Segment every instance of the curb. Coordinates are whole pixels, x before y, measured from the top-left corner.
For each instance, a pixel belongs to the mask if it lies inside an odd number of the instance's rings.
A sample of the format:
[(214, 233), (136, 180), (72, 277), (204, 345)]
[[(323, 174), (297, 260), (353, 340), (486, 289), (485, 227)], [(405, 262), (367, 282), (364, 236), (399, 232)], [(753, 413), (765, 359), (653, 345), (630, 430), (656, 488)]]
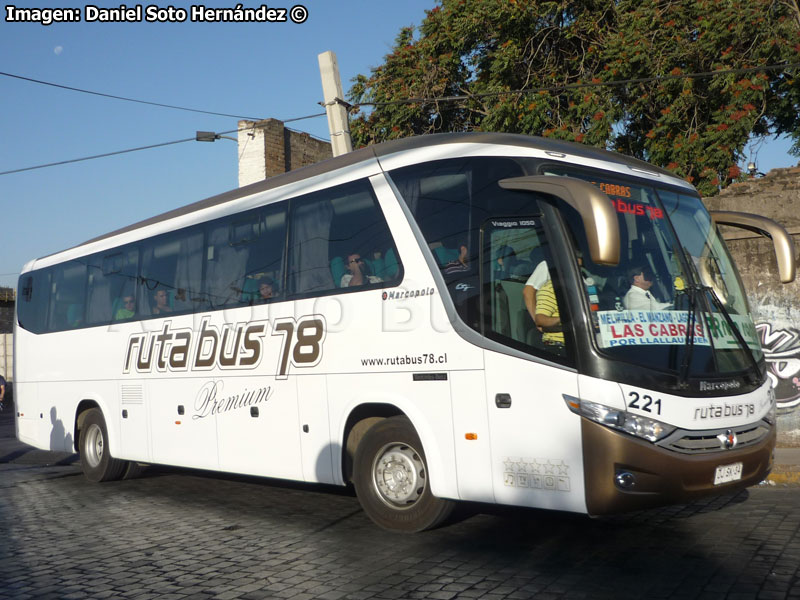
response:
[(772, 473), (767, 477), (767, 481), (774, 485), (793, 486), (800, 486), (800, 466), (776, 465)]
[(796, 447), (775, 447), (774, 458), (772, 473), (767, 477), (767, 481), (772, 485), (793, 486), (800, 486), (800, 448)]

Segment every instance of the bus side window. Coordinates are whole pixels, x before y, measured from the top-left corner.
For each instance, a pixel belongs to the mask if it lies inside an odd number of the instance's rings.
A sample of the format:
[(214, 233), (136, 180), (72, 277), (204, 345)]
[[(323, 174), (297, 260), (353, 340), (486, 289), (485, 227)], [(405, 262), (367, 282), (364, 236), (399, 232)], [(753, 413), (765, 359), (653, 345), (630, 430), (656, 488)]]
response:
[(135, 298), (138, 272), (138, 249), (135, 245), (108, 253), (94, 255), (88, 258), (88, 287), (87, 310), (87, 324), (92, 325), (108, 323), (116, 319), (116, 312), (122, 308), (122, 299), (127, 293)]
[[(242, 289), (241, 299), (242, 303), (252, 303), (281, 298), (284, 286), (283, 276), (286, 232), (286, 205), (282, 203), (259, 211), (258, 216), (253, 225), (253, 238), (248, 242), (250, 247)], [(267, 299), (261, 290), (262, 284), (268, 284), (271, 289), (271, 295)]]
[(201, 310), (206, 305), (202, 293), (202, 272), (203, 232), (197, 228), (191, 228), (148, 240), (143, 244), (142, 253), (141, 285), (139, 286), (137, 302), (143, 316), (148, 316), (152, 313), (151, 308), (155, 301), (155, 295), (158, 290), (166, 290), (169, 301), (176, 312), (186, 312), (194, 309)]
[[(239, 303), (241, 299), (242, 289), (250, 253), (249, 236), (245, 238), (244, 225), (235, 223), (242, 217), (212, 222), (208, 230), (208, 238), (206, 256), (206, 289), (212, 308), (220, 307)], [(243, 236), (241, 240), (234, 238), (233, 233)]]
[(60, 265), (54, 269), (48, 327), (50, 331), (57, 331), (77, 328), (84, 325), (86, 296), (86, 262), (75, 260)]
[(18, 285), (19, 295), (17, 303), (17, 310), (19, 322), (24, 329), (36, 333), (42, 333), (46, 330), (51, 284), (52, 269), (42, 269), (24, 274), (20, 277)]
[(333, 217), (333, 209), (327, 191), (292, 201), (289, 257), (289, 288), (291, 293), (300, 295), (330, 290), (336, 287), (330, 272), (330, 262), (333, 257), (331, 250), (331, 224)]
[[(542, 229), (518, 226), (518, 219), (499, 219), (494, 219), (484, 226), (484, 247), (482, 251), (483, 295), (484, 326), (488, 336), (500, 342), (534, 354), (566, 356), (565, 339), (560, 321), (560, 308), (551, 279), (549, 267), (549, 248)], [(536, 291), (531, 297), (532, 305), (528, 306), (526, 291)]]
[[(402, 269), (389, 229), (368, 181), (362, 180), (292, 200), (290, 214), (287, 292), (292, 295), (303, 295), (341, 291), (358, 291), (372, 285), (381, 286), (400, 277)], [(352, 275), (347, 261), (356, 257), (360, 259), (360, 270), (366, 283), (362, 285), (343, 285), (343, 282), (353, 282)]]

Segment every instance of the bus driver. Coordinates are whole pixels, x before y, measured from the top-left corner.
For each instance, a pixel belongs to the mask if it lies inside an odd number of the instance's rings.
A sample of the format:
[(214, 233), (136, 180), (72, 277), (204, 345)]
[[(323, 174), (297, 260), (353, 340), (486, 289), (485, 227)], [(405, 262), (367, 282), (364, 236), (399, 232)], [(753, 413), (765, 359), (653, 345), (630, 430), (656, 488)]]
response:
[(629, 280), (631, 287), (625, 295), (623, 300), (624, 307), (629, 310), (659, 311), (672, 308), (672, 302), (659, 302), (649, 291), (653, 284), (653, 274), (650, 269), (639, 266), (635, 266), (629, 270)]

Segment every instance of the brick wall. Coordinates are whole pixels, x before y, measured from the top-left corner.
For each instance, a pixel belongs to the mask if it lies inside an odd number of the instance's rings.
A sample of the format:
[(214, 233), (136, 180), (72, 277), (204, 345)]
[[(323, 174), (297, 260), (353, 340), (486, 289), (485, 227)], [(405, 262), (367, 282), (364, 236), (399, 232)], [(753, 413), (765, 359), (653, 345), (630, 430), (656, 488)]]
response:
[[(753, 316), (760, 334), (768, 363), (768, 371), (775, 390), (779, 408), (779, 446), (800, 446), (800, 280), (785, 285), (780, 283), (772, 244), (770, 240), (739, 229), (724, 228), (723, 232), (732, 255), (738, 267), (749, 298)], [(796, 249), (800, 250), (800, 166), (791, 168), (773, 170), (764, 177), (733, 185), (717, 196), (705, 200), (709, 210), (724, 210), (756, 213), (770, 218), (782, 224), (793, 237)]]
[(239, 121), (238, 141), (239, 145), (239, 187), (327, 159), (332, 157), (332, 151), (329, 143), (315, 138), (306, 133), (295, 131), (285, 128), (283, 122), (275, 119), (269, 119), (262, 121)]

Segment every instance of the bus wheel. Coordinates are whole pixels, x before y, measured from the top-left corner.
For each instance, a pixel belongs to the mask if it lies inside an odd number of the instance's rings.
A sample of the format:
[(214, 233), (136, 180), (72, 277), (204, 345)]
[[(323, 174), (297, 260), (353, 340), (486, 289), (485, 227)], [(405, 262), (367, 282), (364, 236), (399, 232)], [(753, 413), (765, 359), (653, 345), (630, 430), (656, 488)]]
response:
[(358, 498), (366, 514), (377, 524), (385, 529), (403, 532), (416, 532), (435, 527), (447, 518), (454, 508), (454, 502), (434, 497), (431, 492), (427, 466), (422, 445), (416, 432), (407, 418), (398, 416), (384, 419), (372, 426), (365, 434), (357, 448), (354, 461), (354, 484)]
[(121, 479), (125, 480), (134, 479), (140, 477), (145, 470), (147, 466), (135, 461), (123, 461), (126, 463)]
[(121, 477), (126, 466), (126, 461), (119, 460), (112, 457), (108, 449), (108, 435), (106, 425), (101, 411), (95, 407), (87, 412), (80, 430), (79, 446), (82, 469), (86, 478), (93, 482), (99, 482), (115, 480)]

